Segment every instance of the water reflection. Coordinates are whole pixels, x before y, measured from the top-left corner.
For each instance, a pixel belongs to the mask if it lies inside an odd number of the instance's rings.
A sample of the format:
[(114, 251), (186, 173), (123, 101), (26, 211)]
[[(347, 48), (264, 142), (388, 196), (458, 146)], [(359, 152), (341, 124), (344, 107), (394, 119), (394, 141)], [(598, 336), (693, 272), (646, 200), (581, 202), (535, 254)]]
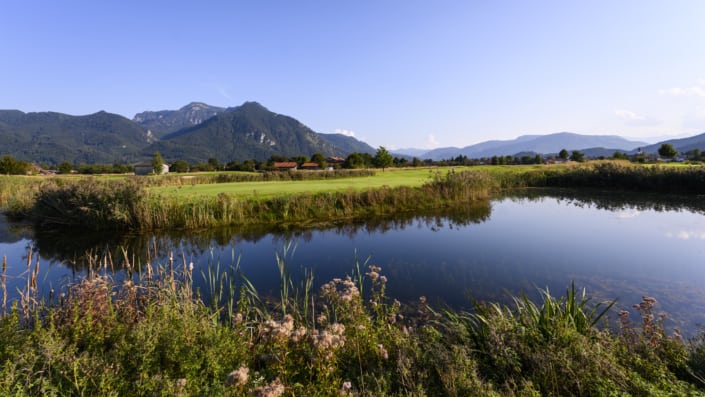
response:
[[(517, 294), (523, 291), (536, 298), (536, 288), (547, 288), (559, 296), (574, 279), (577, 287), (585, 287), (595, 300), (619, 298), (618, 308), (628, 310), (646, 294), (659, 298), (660, 309), (672, 316), (667, 325), (693, 330), (696, 323), (705, 323), (705, 246), (701, 243), (705, 232), (705, 200), (701, 197), (618, 193), (598, 191), (528, 189), (507, 192), (489, 202), (478, 202), (471, 206), (423, 214), (395, 214), (386, 218), (344, 221), (329, 225), (228, 228), (143, 235), (107, 233), (103, 234), (65, 231), (61, 233), (38, 232), (30, 241), (15, 229), (5, 227), (15, 245), (33, 245), (51, 265), (46, 268), (55, 273), (62, 269), (72, 275), (84, 273), (90, 258), (109, 256), (114, 269), (121, 269), (126, 252), (133, 265), (155, 258), (165, 264), (170, 251), (195, 265), (197, 274), (215, 265), (225, 270), (236, 264), (262, 294), (276, 293), (279, 278), (274, 256), (290, 241), (296, 252), (287, 258), (287, 265), (297, 283), (305, 270), (313, 270), (317, 285), (353, 272), (356, 259), (380, 266), (389, 280), (389, 295), (409, 303), (424, 294), (434, 306), (470, 307), (469, 294), (480, 300), (509, 302), (507, 293)], [(45, 279), (56, 284), (56, 275), (50, 273)], [(19, 255), (12, 261), (22, 263)]]
[(497, 196), (498, 199), (508, 199), (518, 201), (541, 201), (550, 198), (582, 208), (593, 208), (615, 212), (622, 212), (626, 214), (635, 214), (639, 212), (648, 211), (664, 212), (668, 211), (677, 212), (685, 211), (705, 215), (705, 196), (699, 195), (674, 195), (659, 193), (635, 192), (622, 192), (611, 190), (585, 189), (548, 189), (536, 188), (534, 189), (524, 189), (508, 190)]
[(433, 213), (420, 214), (416, 213), (398, 213), (385, 218), (352, 220), (333, 224), (312, 226), (288, 225), (213, 228), (193, 231), (168, 231), (158, 234), (144, 234), (105, 232), (84, 233), (79, 230), (66, 230), (50, 232), (38, 231), (34, 237), (35, 245), (44, 258), (54, 261), (62, 262), (74, 270), (84, 270), (94, 262), (96, 257), (110, 256), (115, 268), (123, 268), (126, 252), (131, 263), (137, 260), (144, 262), (150, 257), (164, 258), (171, 252), (179, 252), (186, 248), (190, 255), (200, 255), (211, 250), (213, 246), (228, 246), (246, 243), (257, 243), (264, 239), (270, 239), (275, 243), (292, 240), (309, 243), (318, 232), (330, 233), (351, 239), (360, 233), (377, 234), (403, 230), (410, 227), (422, 227), (431, 231), (437, 231), (444, 228), (452, 229), (486, 221), (491, 216), (491, 201), (479, 201), (470, 205), (459, 208), (442, 209)]

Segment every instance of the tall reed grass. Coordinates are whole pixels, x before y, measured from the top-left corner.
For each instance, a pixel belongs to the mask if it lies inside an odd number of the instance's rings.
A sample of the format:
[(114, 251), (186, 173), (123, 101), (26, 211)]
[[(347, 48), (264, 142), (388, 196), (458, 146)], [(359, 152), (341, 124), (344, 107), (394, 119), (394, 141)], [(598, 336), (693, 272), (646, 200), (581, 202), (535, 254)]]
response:
[[(288, 224), (320, 223), (452, 207), (459, 208), (472, 201), (485, 200), (500, 190), (521, 187), (583, 187), (672, 193), (705, 194), (705, 166), (678, 167), (652, 165), (644, 166), (615, 161), (607, 161), (560, 167), (542, 167), (534, 169), (504, 172), (443, 170), (434, 173), (429, 181), (420, 187), (385, 187), (363, 191), (345, 191), (276, 196), (271, 198), (249, 197), (238, 197), (224, 193), (213, 197), (184, 198), (170, 195), (158, 195), (145, 187), (155, 183), (196, 183), (176, 177), (160, 178), (131, 178), (116, 180), (84, 178), (77, 181), (69, 181), (58, 178), (24, 184), (11, 179), (0, 181), (5, 184), (0, 192), (11, 190), (17, 185), (19, 193), (7, 194), (1, 199), (13, 215), (29, 217), (45, 228), (76, 227), (95, 230), (104, 229), (152, 230), (157, 229), (193, 229), (227, 225)], [(297, 173), (272, 173), (272, 178), (318, 178), (315, 173), (301, 172)], [(216, 179), (245, 178), (255, 177), (244, 174), (216, 174), (199, 177)], [(320, 172), (331, 177), (348, 176), (348, 171)], [(269, 178), (268, 174), (258, 174), (256, 178)]]
[(418, 188), (408, 187), (384, 188), (365, 191), (351, 191), (283, 196), (263, 199), (255, 197), (245, 198), (224, 194), (213, 197), (199, 197), (187, 200), (176, 197), (156, 195), (131, 180), (105, 181), (94, 179), (85, 179), (63, 186), (46, 186), (38, 195), (30, 215), (37, 223), (46, 228), (67, 227), (80, 227), (86, 229), (128, 229), (149, 230), (170, 228), (191, 229), (230, 225), (309, 223), (333, 221), (464, 205), (475, 200), (487, 199), (497, 185), (489, 175), (483, 172), (467, 171), (436, 176), (433, 180)]
[[(324, 284), (318, 292), (312, 289), (309, 276), (297, 285), (286, 270), (286, 264), (296, 247), (285, 243), (276, 257), (281, 286), (277, 300), (261, 298), (252, 284), (240, 272), (235, 253), (229, 266), (218, 264), (201, 274), (207, 282), (207, 295), (194, 290), (194, 267), (182, 256), (171, 256), (167, 263), (137, 263), (128, 262), (124, 280), (119, 282), (107, 275), (112, 257), (95, 257), (95, 267), (87, 276), (46, 301), (32, 282), (34, 275), (33, 259), (28, 259), (27, 287), (0, 317), (0, 395), (223, 395), (227, 396), (340, 395), (352, 396), (383, 395), (515, 396), (520, 395), (697, 395), (705, 393), (703, 336), (686, 346), (677, 336), (668, 336), (661, 322), (652, 316), (658, 302), (649, 296), (635, 308), (638, 321), (629, 321), (629, 312), (615, 313), (609, 310), (612, 304), (594, 305), (572, 283), (564, 296), (556, 297), (543, 290), (541, 303), (534, 303), (524, 296), (514, 298), (513, 306), (478, 302), (475, 313), (433, 310), (422, 296), (417, 303), (403, 304), (386, 295), (386, 285), (391, 282), (381, 267), (356, 260), (350, 275)], [(619, 317), (621, 332), (596, 326), (614, 315)], [(34, 303), (26, 306), (27, 295)]]

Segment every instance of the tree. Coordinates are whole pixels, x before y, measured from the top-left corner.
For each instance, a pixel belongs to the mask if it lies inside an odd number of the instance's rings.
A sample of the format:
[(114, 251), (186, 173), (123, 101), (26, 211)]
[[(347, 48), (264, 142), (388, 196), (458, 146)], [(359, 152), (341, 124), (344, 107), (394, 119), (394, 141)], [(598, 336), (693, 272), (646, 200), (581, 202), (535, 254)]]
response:
[(188, 163), (186, 161), (182, 160), (176, 160), (170, 167), (170, 171), (180, 173), (188, 172), (190, 167)]
[(585, 160), (584, 155), (581, 151), (575, 150), (571, 153), (570, 160), (578, 162), (582, 162)]
[(346, 159), (343, 165), (344, 168), (353, 169), (360, 168), (364, 168), (365, 164), (363, 163), (365, 162), (363, 156), (358, 152), (354, 152), (350, 154), (349, 154)]
[(375, 155), (373, 159), (373, 163), (376, 167), (384, 169), (390, 167), (393, 162), (393, 156), (382, 146), (380, 146)]
[(326, 168), (327, 166), (326, 159), (324, 155), (320, 153), (314, 153), (311, 157), (311, 162), (314, 162), (318, 164), (320, 168)]
[(629, 158), (629, 156), (628, 155), (624, 153), (619, 151), (615, 151), (612, 157), (614, 159), (628, 160)]
[(673, 159), (678, 153), (672, 145), (667, 143), (663, 143), (658, 150), (659, 155), (666, 158)]
[(63, 162), (58, 165), (57, 169), (60, 174), (70, 174), (73, 169), (73, 165), (71, 163), (67, 162)]
[(0, 174), (11, 174), (18, 175), (27, 174), (31, 168), (31, 164), (25, 161), (18, 160), (8, 155), (4, 155), (0, 161)]
[(567, 160), (569, 158), (569, 154), (567, 150), (566, 149), (562, 149), (559, 153), (559, 158), (561, 158), (563, 160)]
[(215, 170), (216, 170), (220, 169), (220, 165), (217, 159), (213, 157), (212, 157), (207, 160), (207, 163), (210, 169)]
[(162, 173), (162, 172), (164, 161), (159, 151), (155, 151), (151, 164), (153, 172), (153, 173), (158, 175)]

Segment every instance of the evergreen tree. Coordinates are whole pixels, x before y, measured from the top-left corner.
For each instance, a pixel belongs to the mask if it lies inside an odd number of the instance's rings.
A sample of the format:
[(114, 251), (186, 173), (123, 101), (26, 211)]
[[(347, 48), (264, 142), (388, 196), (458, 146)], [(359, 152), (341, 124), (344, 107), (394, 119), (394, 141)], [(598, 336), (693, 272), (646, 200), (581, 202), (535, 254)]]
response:
[(393, 156), (382, 146), (380, 146), (375, 155), (373, 161), (373, 163), (376, 167), (384, 169), (390, 167), (393, 163)]
[(159, 151), (155, 151), (151, 164), (154, 174), (161, 174), (164, 161)]

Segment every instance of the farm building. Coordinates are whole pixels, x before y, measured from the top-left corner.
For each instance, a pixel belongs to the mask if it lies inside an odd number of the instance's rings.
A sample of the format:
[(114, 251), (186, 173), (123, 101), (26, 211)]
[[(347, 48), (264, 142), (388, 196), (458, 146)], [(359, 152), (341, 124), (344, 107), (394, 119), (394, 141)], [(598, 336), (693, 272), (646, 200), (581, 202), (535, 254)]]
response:
[[(140, 163), (134, 165), (135, 175), (148, 175), (154, 173), (153, 167), (151, 163)], [(157, 174), (165, 174), (169, 173), (169, 164), (162, 164), (161, 171)]]

